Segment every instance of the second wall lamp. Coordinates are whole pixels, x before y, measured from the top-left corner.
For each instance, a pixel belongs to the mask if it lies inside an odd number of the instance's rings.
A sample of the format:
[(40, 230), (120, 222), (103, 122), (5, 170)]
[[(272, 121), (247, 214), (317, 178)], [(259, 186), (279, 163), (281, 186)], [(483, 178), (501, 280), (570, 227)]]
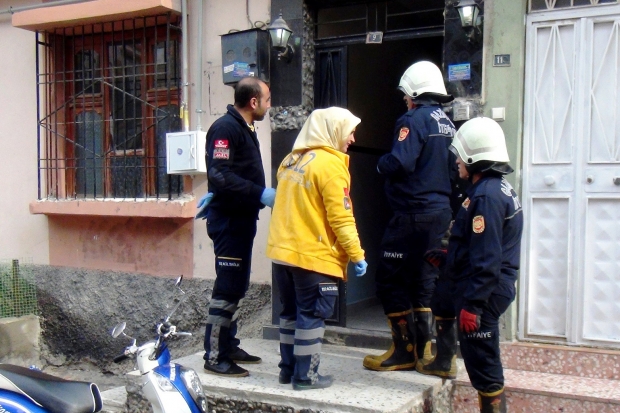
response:
[(290, 62), (295, 52), (294, 48), (288, 42), (291, 35), (293, 33), (286, 22), (283, 18), (281, 12), (277, 19), (272, 22), (269, 26), (268, 29), (271, 38), (272, 46), (278, 53), (278, 60), (283, 60), (287, 62)]
[(481, 20), (481, 16), (479, 16), (480, 10), (480, 6), (473, 0), (459, 0), (454, 6), (458, 11), (460, 18), (462, 27), (468, 31), (468, 37), (470, 42), (474, 41), (481, 32), (480, 30)]

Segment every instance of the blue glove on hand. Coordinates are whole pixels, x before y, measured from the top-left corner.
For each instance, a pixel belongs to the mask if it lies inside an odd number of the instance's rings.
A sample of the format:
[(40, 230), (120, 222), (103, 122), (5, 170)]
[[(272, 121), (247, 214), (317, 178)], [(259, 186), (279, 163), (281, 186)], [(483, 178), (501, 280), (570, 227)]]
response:
[(260, 202), (267, 206), (274, 208), (273, 207), (275, 201), (276, 191), (274, 188), (265, 188), (260, 198)]
[(365, 260), (361, 260), (361, 261), (354, 263), (355, 272), (357, 277), (361, 277), (362, 276), (366, 273), (368, 265), (366, 261)]
[(198, 211), (195, 217), (195, 219), (206, 219), (207, 209), (208, 204), (210, 203), (214, 195), (213, 193), (209, 192), (203, 196), (198, 202), (197, 205)]

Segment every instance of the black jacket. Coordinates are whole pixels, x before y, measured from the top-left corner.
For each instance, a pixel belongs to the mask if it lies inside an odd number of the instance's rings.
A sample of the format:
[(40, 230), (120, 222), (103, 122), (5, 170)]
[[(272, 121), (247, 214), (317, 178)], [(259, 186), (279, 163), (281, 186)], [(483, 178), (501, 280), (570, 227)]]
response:
[(451, 178), (455, 169), (455, 157), (448, 149), (455, 133), (454, 125), (442, 110), (440, 105), (420, 105), (407, 112), (396, 122), (395, 135), (391, 152), (381, 157), (378, 163), (378, 172), (386, 176), (385, 190), (392, 210), (396, 212), (415, 213), (431, 212), (450, 208)]
[(245, 121), (233, 105), (228, 105), (226, 114), (212, 124), (207, 133), (206, 156), (208, 179), (208, 190), (215, 194), (209, 206), (208, 216), (235, 216), (258, 217), (258, 211), (265, 206), (259, 201), (265, 186), (265, 178), (259, 143), (256, 133)]
[(464, 306), (468, 311), (480, 314), (479, 310), (501, 283), (504, 291), (509, 291), (514, 295), (515, 284), (520, 263), (520, 249), (523, 225), (522, 207), (518, 197), (511, 185), (502, 176), (484, 176), (467, 190), (468, 197), (463, 203), (453, 225), (449, 242), (447, 263), (452, 279), (464, 286), (463, 296)]

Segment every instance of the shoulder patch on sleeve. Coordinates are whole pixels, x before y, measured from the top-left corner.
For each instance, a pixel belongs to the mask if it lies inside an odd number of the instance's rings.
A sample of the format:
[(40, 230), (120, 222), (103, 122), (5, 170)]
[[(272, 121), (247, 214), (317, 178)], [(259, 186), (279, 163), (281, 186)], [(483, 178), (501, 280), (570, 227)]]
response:
[(474, 234), (475, 233), (480, 233), (484, 232), (485, 228), (485, 223), (484, 218), (482, 215), (478, 215), (473, 218), (473, 222), (472, 226)]
[(228, 149), (229, 147), (229, 141), (226, 139), (216, 139), (214, 142), (214, 148), (219, 149)]
[(408, 136), (410, 131), (409, 128), (405, 127), (401, 127), (399, 134), (398, 141), (404, 141)]

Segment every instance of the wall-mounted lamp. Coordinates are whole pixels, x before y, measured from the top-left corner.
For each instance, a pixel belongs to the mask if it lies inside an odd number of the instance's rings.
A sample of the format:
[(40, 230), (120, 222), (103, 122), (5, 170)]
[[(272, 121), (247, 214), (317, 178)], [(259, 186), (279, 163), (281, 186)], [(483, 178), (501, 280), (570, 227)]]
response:
[(479, 16), (480, 8), (478, 4), (473, 0), (461, 0), (454, 6), (457, 10), (460, 17), (462, 27), (468, 31), (468, 37), (470, 42), (475, 40), (476, 35), (481, 33), (480, 28), (481, 21)]
[(278, 51), (278, 60), (285, 60), (286, 62), (290, 62), (295, 52), (293, 47), (288, 42), (292, 32), (283, 18), (281, 12), (277, 19), (272, 22), (268, 28), (270, 35), (273, 48)]

